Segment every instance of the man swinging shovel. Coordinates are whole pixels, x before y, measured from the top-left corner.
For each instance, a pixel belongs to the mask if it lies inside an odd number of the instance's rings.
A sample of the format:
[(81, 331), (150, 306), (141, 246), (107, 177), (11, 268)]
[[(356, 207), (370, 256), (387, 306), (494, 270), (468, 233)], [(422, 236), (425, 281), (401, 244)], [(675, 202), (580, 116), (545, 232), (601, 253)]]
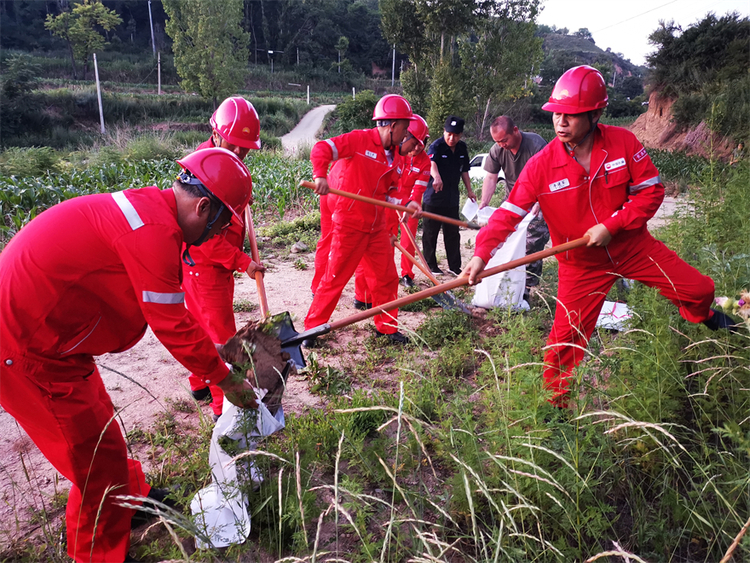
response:
[[(369, 264), (367, 284), (373, 295), (373, 306), (395, 299), (398, 289), (398, 279), (383, 210), (372, 205), (338, 198), (332, 216), (331, 250), (325, 272), (316, 289), (312, 304), (305, 319), (305, 328), (311, 328), (327, 323), (337, 304), (345, 286), (351, 278), (361, 259)], [(376, 127), (368, 130), (358, 130), (316, 143), (311, 152), (316, 193), (321, 196), (330, 193), (327, 178), (329, 164), (342, 159), (345, 165), (341, 173), (341, 187), (348, 192), (365, 194), (384, 202), (387, 193), (398, 184), (399, 145), (404, 139), (413, 116), (411, 107), (406, 99), (397, 95), (385, 95), (377, 104), (373, 114)], [(398, 332), (397, 309), (383, 311), (375, 316), (376, 335), (395, 344), (408, 343), (407, 337)], [(421, 207), (415, 202), (410, 202), (413, 212)], [(304, 345), (314, 345), (314, 338), (310, 338)]]

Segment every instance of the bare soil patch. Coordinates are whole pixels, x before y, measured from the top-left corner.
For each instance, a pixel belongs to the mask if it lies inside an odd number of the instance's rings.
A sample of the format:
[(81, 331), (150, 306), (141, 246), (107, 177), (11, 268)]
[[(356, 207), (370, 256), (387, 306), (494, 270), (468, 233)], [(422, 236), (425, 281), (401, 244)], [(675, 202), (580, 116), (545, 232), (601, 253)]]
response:
[(650, 95), (648, 111), (640, 116), (629, 128), (646, 148), (683, 152), (689, 155), (695, 155), (707, 158), (714, 157), (727, 161), (731, 155), (734, 145), (730, 140), (710, 131), (705, 122), (701, 122), (697, 127), (685, 129), (680, 127), (673, 121), (671, 108), (675, 100), (659, 97), (658, 93), (654, 92)]

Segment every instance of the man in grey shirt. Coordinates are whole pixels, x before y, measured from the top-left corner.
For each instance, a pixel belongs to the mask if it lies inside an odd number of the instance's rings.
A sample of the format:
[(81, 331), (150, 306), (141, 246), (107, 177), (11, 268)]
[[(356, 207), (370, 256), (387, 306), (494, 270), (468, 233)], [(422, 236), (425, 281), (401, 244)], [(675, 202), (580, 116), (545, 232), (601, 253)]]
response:
[[(520, 131), (511, 118), (506, 116), (499, 116), (491, 123), (490, 132), (495, 144), (490, 150), (489, 155), (485, 160), (484, 169), (487, 173), (483, 182), (480, 209), (488, 205), (496, 189), (499, 171), (502, 169), (505, 176), (506, 199), (509, 195), (519, 175), (530, 158), (545, 147), (547, 143), (540, 135)], [(543, 250), (550, 237), (548, 228), (540, 211), (531, 222), (527, 232), (526, 255)], [(530, 288), (538, 285), (542, 271), (542, 261), (540, 260), (526, 266), (527, 277), (524, 298), (528, 303), (530, 296)]]

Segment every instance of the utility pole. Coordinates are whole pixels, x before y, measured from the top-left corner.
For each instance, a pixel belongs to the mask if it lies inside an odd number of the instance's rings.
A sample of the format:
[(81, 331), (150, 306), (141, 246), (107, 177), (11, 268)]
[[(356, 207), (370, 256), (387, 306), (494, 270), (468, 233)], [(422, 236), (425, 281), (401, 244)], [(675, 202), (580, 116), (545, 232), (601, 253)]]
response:
[(148, 0), (148, 6), (150, 26), (152, 46), (153, 55), (156, 56), (156, 52), (154, 35), (154, 31), (152, 15), (151, 6), (151, 0)]
[(97, 60), (95, 52), (93, 58), (95, 74), (95, 78), (97, 91), (97, 96), (99, 109), (100, 121), (100, 131), (102, 135), (105, 134), (105, 127), (104, 123), (102, 102)]
[(158, 92), (157, 90), (158, 95), (161, 95), (161, 68), (160, 57), (160, 53), (159, 51), (157, 58), (157, 65), (158, 87)]

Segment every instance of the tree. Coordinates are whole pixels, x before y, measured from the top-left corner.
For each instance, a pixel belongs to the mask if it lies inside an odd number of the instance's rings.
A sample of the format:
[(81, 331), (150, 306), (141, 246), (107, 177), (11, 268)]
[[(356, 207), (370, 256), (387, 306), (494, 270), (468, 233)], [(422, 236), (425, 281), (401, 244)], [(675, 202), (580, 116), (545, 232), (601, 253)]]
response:
[(70, 12), (66, 11), (56, 16), (48, 15), (45, 22), (45, 28), (66, 41), (68, 45), (71, 58), (74, 79), (77, 79), (77, 72), (75, 63), (76, 57), (84, 62), (83, 79), (86, 79), (89, 58), (94, 53), (101, 50), (107, 43), (97, 28), (108, 31), (120, 24), (122, 20), (115, 12), (104, 7), (100, 1), (94, 0), (83, 0), (79, 3), (75, 4)]
[(236, 91), (244, 80), (248, 58), (248, 45), (250, 37), (242, 28), (243, 0), (225, 0), (218, 2), (211, 0), (164, 0), (163, 5), (169, 18), (165, 28), (173, 41), (174, 62), (178, 73), (182, 79), (181, 86), (186, 90), (198, 91), (203, 98), (213, 100), (215, 108), (218, 104), (218, 100)]
[(636, 76), (628, 76), (624, 78), (619, 87), (622, 94), (628, 98), (632, 99), (643, 94), (644, 89), (642, 79)]
[(471, 111), (471, 100), (466, 97), (464, 89), (468, 78), (460, 68), (453, 67), (449, 62), (444, 61), (435, 68), (432, 80), (430, 95), (430, 109), (426, 119), (434, 138), (438, 137), (448, 116), (453, 115), (464, 117)]
[(341, 69), (342, 65), (346, 66), (350, 68), (351, 65), (349, 64), (347, 59), (341, 60), (342, 53), (345, 54), (348, 49), (349, 45), (349, 40), (345, 36), (341, 36), (338, 41), (336, 45), (336, 49), (338, 54), (338, 60), (337, 67), (338, 73), (341, 73)]
[(466, 84), (473, 97), (478, 139), (483, 139), (492, 101), (514, 100), (531, 93), (531, 75), (542, 59), (542, 39), (535, 36), (535, 26), (533, 21), (538, 12), (538, 0), (509, 0), (495, 6), (492, 16), (482, 20), (475, 26), (473, 35), (460, 41), (460, 56), (463, 69), (472, 79)]
[(418, 15), (417, 0), (380, 0), (381, 24), (382, 33), (390, 45), (396, 45), (401, 52), (406, 54), (418, 70), (429, 49), (429, 43), (426, 37), (426, 33), (424, 19)]
[(595, 43), (595, 42), (591, 33), (588, 29), (589, 28), (579, 28), (579, 30), (573, 33), (574, 36), (583, 38)]
[(739, 139), (746, 138), (750, 119), (750, 60), (747, 55), (747, 47), (750, 42), (750, 18), (742, 18), (735, 12), (720, 18), (710, 13), (702, 20), (683, 31), (672, 22), (660, 22), (660, 27), (649, 36), (650, 42), (659, 47), (658, 51), (649, 56), (647, 60), (652, 69), (649, 80), (652, 87), (662, 96), (676, 98), (672, 111), (675, 121), (682, 126), (693, 125), (705, 121), (713, 131)]
[(419, 17), (424, 20), (427, 33), (435, 37), (440, 37), (440, 61), (443, 62), (446, 36), (453, 38), (460, 34), (468, 31), (472, 26), (478, 13), (484, 4), (479, 5), (480, 0), (417, 0), (416, 4)]

